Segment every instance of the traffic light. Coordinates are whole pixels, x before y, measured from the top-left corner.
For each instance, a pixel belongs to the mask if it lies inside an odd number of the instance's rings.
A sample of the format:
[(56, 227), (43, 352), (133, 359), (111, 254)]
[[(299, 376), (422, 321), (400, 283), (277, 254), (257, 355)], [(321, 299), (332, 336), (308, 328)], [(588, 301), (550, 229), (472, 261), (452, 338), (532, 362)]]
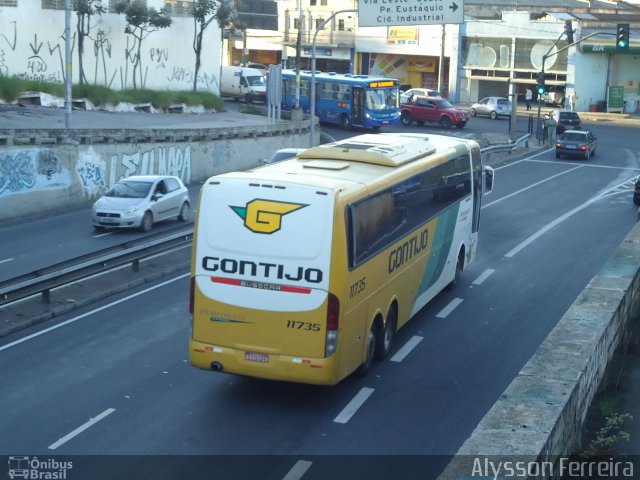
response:
[(545, 80), (545, 76), (544, 72), (538, 72), (536, 91), (538, 95), (542, 95), (545, 93), (546, 89)]
[(623, 23), (621, 24), (617, 24), (616, 39), (616, 49), (619, 51), (625, 51), (629, 49), (629, 29), (630, 27), (628, 23)]
[(575, 43), (574, 42), (574, 31), (572, 27), (572, 21), (570, 20), (566, 20), (565, 23), (565, 32), (567, 36), (567, 40), (569, 44)]

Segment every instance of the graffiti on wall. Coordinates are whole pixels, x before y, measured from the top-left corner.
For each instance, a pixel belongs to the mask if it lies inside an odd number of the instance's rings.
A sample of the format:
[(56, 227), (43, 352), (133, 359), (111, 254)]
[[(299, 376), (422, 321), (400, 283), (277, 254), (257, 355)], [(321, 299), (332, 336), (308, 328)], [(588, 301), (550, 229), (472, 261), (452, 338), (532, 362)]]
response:
[(107, 154), (108, 161), (103, 160), (102, 156), (91, 147), (84, 151), (79, 152), (79, 157), (76, 166), (76, 171), (85, 195), (94, 196), (103, 193), (117, 183), (120, 179), (134, 175), (173, 175), (179, 177), (187, 184), (191, 182), (191, 149), (189, 145), (179, 147), (171, 145), (169, 146), (161, 146), (144, 149), (140, 147), (134, 152), (128, 153)]
[(83, 192), (91, 197), (101, 194), (105, 191), (106, 184), (105, 179), (106, 163), (101, 158), (99, 154), (90, 146), (88, 150), (79, 152), (76, 169)]
[(36, 191), (65, 188), (71, 185), (69, 173), (63, 166), (62, 162), (53, 149), (46, 148), (41, 149), (24, 149), (6, 150), (0, 156), (0, 197), (20, 193), (30, 193)]
[(133, 153), (125, 153), (117, 155), (112, 155), (110, 159), (109, 178), (109, 187), (113, 185), (121, 178), (133, 175), (150, 175), (154, 174), (165, 175), (173, 175), (182, 179), (184, 183), (188, 184), (191, 180), (191, 147), (188, 145), (180, 147), (174, 145), (154, 147), (144, 151), (141, 147)]

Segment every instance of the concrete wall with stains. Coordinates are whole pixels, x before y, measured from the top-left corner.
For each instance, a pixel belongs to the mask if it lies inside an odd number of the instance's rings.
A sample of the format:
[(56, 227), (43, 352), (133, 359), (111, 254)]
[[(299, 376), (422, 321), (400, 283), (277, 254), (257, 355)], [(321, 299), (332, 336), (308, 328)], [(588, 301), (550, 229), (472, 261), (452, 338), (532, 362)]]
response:
[[(172, 23), (170, 27), (152, 32), (140, 43), (131, 35), (125, 33), (125, 16), (113, 13), (91, 16), (90, 36), (85, 37), (82, 57), (84, 76), (88, 84), (103, 85), (116, 90), (133, 88), (135, 73), (136, 88), (175, 90), (191, 90), (195, 73), (195, 54), (193, 50), (194, 26), (193, 17), (172, 17)], [(0, 75), (51, 82), (64, 83), (65, 47), (65, 10), (42, 8), (46, 3), (41, 0), (19, 0), (16, 7), (0, 5)], [(204, 32), (201, 65), (197, 79), (197, 89), (217, 94), (221, 60), (221, 32), (216, 22), (212, 22)], [(71, 22), (73, 84), (79, 83), (78, 34), (76, 30), (77, 16), (72, 11)], [(158, 10), (164, 6), (163, 0), (147, 0), (147, 5)], [(58, 6), (64, 6), (64, 2), (57, 2)]]
[[(103, 143), (85, 144), (76, 141), (73, 146), (63, 139), (56, 145), (9, 146), (0, 148), (0, 223), (26, 217), (43, 215), (49, 212), (88, 207), (105, 191), (123, 177), (140, 174), (166, 174), (178, 176), (188, 185), (201, 183), (212, 175), (238, 170), (244, 170), (258, 166), (267, 152), (272, 152), (280, 148), (303, 145), (309, 142), (309, 121), (303, 125), (295, 123), (233, 129), (233, 133), (221, 131), (209, 138), (190, 140), (202, 136), (202, 131), (179, 131), (182, 141), (136, 142), (114, 143), (108, 132), (92, 131), (92, 138), (100, 137)], [(39, 140), (47, 139), (45, 131), (37, 131)]]

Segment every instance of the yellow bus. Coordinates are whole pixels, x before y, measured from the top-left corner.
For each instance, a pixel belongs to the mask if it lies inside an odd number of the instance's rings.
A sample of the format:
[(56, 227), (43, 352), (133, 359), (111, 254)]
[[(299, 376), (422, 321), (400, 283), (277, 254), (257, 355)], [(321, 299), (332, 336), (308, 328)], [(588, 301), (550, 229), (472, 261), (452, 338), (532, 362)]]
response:
[(473, 260), (477, 245), (481, 198), (493, 188), (493, 169), (482, 166), (479, 145), (474, 141), (439, 135), (385, 133), (364, 135), (304, 150), (292, 159), (248, 171), (223, 174), (209, 178), (201, 190), (197, 209), (191, 265), (190, 310), (192, 317), (192, 332), (189, 344), (190, 363), (197, 368), (268, 379), (326, 385), (336, 384), (356, 370), (365, 374), (375, 359), (384, 359), (391, 350), (396, 332), (443, 288), (455, 285), (462, 270)]

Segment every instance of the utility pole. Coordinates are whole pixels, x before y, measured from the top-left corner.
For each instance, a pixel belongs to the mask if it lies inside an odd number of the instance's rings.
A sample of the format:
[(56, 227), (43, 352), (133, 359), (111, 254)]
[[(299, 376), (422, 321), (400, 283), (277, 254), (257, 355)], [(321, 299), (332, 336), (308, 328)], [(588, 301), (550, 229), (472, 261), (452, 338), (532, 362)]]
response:
[(65, 60), (66, 64), (65, 75), (65, 129), (71, 129), (72, 107), (72, 93), (71, 89), (72, 77), (72, 66), (71, 43), (70, 25), (71, 19), (71, 0), (65, 0)]
[(438, 80), (437, 90), (442, 96), (443, 76), (444, 72), (443, 71), (444, 64), (445, 44), (446, 33), (445, 28), (445, 24), (442, 24), (441, 47), (440, 55), (439, 59)]
[(301, 41), (303, 18), (301, 0), (298, 0), (297, 4), (298, 8), (298, 22), (297, 29), (296, 52), (296, 58), (295, 63), (296, 77), (295, 82), (296, 86), (295, 91), (295, 95), (294, 108), (299, 110), (300, 106), (300, 84), (301, 86), (300, 72)]
[(310, 147), (314, 147), (315, 123), (315, 97), (316, 87), (315, 82), (316, 60), (316, 42), (318, 33), (331, 21), (339, 14), (344, 13), (354, 13), (358, 11), (357, 9), (344, 9), (346, 10), (341, 10), (334, 13), (326, 19), (316, 28), (314, 33), (312, 47), (311, 70), (311, 81), (309, 97), (310, 109)]

